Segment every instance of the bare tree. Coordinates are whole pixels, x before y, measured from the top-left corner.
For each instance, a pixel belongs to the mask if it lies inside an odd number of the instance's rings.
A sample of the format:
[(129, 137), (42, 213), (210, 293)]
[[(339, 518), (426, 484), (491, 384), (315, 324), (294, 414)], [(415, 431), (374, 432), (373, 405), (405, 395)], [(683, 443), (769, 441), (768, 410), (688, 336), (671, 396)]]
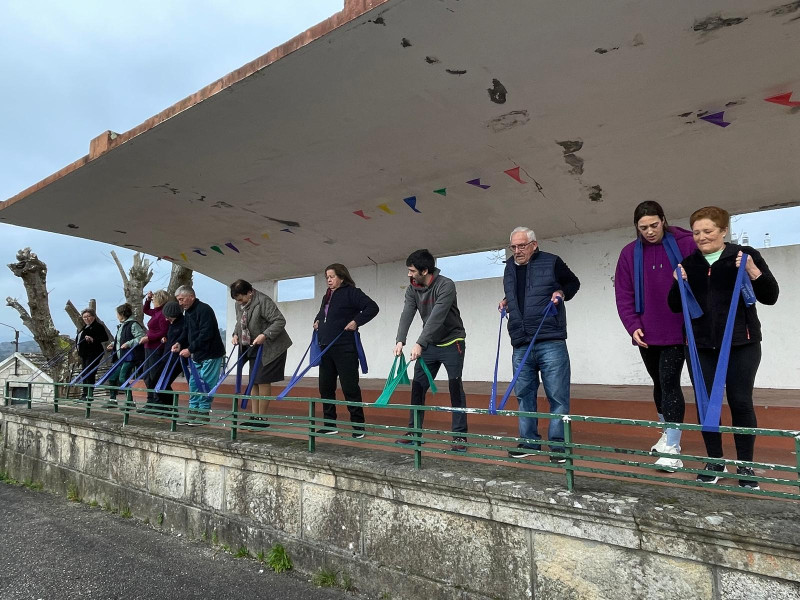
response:
[[(48, 361), (70, 346), (70, 342), (61, 337), (53, 322), (49, 306), (49, 296), (46, 285), (47, 267), (29, 247), (17, 252), (17, 262), (7, 265), (14, 275), (21, 278), (27, 294), (29, 313), (19, 302), (16, 298), (7, 297), (7, 305), (17, 310), (24, 325), (32, 334), (43, 355)], [(59, 381), (68, 370), (67, 361), (63, 361), (61, 365), (56, 366), (51, 374)]]
[(174, 296), (176, 290), (181, 286), (186, 285), (191, 287), (193, 283), (193, 270), (187, 268), (173, 262), (169, 284), (167, 290), (168, 294), (172, 297)]
[(133, 308), (134, 317), (141, 323), (143, 315), (142, 308), (144, 293), (144, 289), (150, 281), (153, 275), (150, 260), (138, 252), (133, 255), (133, 263), (127, 275), (122, 265), (114, 250), (112, 250), (111, 254), (119, 270), (123, 283), (123, 289), (126, 300)]

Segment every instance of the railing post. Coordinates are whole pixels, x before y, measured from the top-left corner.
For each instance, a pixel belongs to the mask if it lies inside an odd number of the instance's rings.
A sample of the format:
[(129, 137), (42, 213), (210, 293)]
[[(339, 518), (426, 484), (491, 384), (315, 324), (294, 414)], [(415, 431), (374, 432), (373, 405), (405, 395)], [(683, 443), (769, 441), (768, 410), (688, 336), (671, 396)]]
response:
[(238, 397), (232, 397), (232, 418), (230, 428), (231, 426), (231, 435), (230, 437), (233, 442), (237, 439), (238, 426), (237, 428), (238, 420), (238, 413), (239, 401)]
[(54, 383), (54, 391), (53, 398), (54, 412), (57, 413), (59, 412), (59, 396), (60, 392), (59, 389), (59, 385), (58, 383)]
[(415, 441), (414, 460), (415, 469), (421, 469), (422, 465), (421, 460), (422, 460), (421, 441), (421, 434), (418, 430), (420, 429), (420, 410), (413, 410), (413, 422), (415, 431), (413, 436)]
[(27, 408), (30, 410), (32, 407), (32, 403), (33, 385), (32, 383), (28, 383), (28, 391)]
[(562, 416), (562, 420), (564, 427), (564, 432), (565, 444), (564, 449), (566, 461), (565, 468), (568, 492), (572, 492), (574, 489), (574, 473), (571, 467), (573, 466), (573, 460), (572, 456), (573, 452), (571, 445), (573, 441), (571, 427), (571, 419), (569, 415)]
[(315, 403), (313, 400), (309, 400), (309, 431), (308, 452), (315, 452), (315, 448), (316, 436), (314, 435), (315, 431)]
[(795, 436), (795, 450), (797, 470), (798, 484), (800, 486), (800, 434)]
[(170, 421), (170, 432), (177, 432), (178, 408), (178, 392), (172, 390), (172, 413)]
[[(4, 384), (4, 404), (5, 406), (9, 406), (11, 401), (10, 396), (10, 383), (7, 379)], [(30, 392), (29, 395), (30, 397)]]

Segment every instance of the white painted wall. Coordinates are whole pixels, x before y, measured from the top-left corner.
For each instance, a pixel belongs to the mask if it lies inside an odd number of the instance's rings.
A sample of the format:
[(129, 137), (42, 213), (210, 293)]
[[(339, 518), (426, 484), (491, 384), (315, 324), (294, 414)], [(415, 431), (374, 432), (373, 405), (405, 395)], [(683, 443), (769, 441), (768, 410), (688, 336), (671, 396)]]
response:
[[(569, 345), (572, 368), (572, 383), (585, 384), (628, 385), (650, 383), (639, 356), (617, 316), (612, 281), (619, 252), (632, 238), (632, 227), (604, 232), (539, 241), (541, 248), (560, 256), (581, 280), (581, 290), (567, 305)], [(758, 305), (763, 329), (763, 357), (756, 381), (756, 387), (800, 389), (800, 321), (797, 314), (800, 283), (790, 274), (800, 261), (800, 246), (787, 246), (761, 250), (781, 286), (781, 297), (774, 307)], [(381, 313), (361, 331), (370, 366), (369, 377), (385, 378), (391, 365), (394, 342), (405, 289), (408, 283), (404, 262), (352, 269), (351, 273), (358, 286), (380, 305)], [(499, 323), (497, 303), (503, 295), (501, 278), (457, 282), (458, 301), (467, 332), (467, 349), (464, 379), (476, 381), (492, 381)], [(294, 342), (287, 361), (287, 375), (291, 375), (310, 340), (312, 323), (325, 290), (325, 283), (321, 273), (316, 279), (316, 299), (278, 303), (287, 320), (287, 329)], [(501, 347), (499, 378), (508, 382), (512, 377), (510, 344), (504, 330)], [(422, 324), (417, 317), (409, 335), (409, 341), (415, 340)], [(264, 282), (255, 286), (272, 295), (274, 283)], [(231, 300), (228, 312), (228, 332), (233, 330), (233, 305)], [(684, 384), (689, 385), (688, 376), (684, 370)], [(308, 376), (317, 376), (314, 368)]]

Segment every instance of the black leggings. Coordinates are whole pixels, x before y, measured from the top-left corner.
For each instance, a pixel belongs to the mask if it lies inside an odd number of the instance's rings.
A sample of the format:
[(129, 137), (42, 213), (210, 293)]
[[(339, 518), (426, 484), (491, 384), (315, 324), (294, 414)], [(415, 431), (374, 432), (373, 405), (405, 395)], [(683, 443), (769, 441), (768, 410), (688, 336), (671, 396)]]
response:
[(680, 379), (684, 361), (684, 349), (682, 345), (656, 346), (651, 345), (647, 348), (640, 347), (639, 350), (649, 375), (653, 381), (653, 396), (658, 413), (663, 415), (665, 422), (683, 423), (685, 412), (685, 403), (680, 384)]
[[(758, 426), (753, 404), (753, 392), (755, 377), (761, 358), (761, 347), (759, 342), (740, 346), (732, 346), (726, 377), (725, 391), (732, 418), (732, 426), (754, 428)], [(719, 349), (698, 349), (698, 353), (704, 380), (707, 390), (710, 394), (719, 354)], [(738, 460), (753, 461), (755, 435), (734, 434), (734, 441)], [(720, 433), (704, 432), (702, 433), (708, 456), (714, 458), (723, 458), (722, 438)], [(689, 361), (691, 378), (694, 382), (694, 375)]]

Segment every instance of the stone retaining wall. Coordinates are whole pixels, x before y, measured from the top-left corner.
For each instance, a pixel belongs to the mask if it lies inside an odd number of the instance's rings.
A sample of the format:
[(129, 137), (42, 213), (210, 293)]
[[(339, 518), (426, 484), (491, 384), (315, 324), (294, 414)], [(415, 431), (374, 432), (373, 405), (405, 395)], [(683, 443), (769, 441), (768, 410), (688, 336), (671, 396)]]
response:
[(318, 444), (317, 453), (308, 453), (302, 441), (262, 435), (241, 436), (256, 441), (225, 441), (226, 431), (210, 429), (180, 433), (5, 406), (0, 411), (2, 438), (0, 469), (16, 479), (37, 481), (58, 494), (75, 488), (83, 500), (112, 505), (171, 532), (207, 539), (256, 552), (282, 542), (298, 569), (311, 573), (322, 565), (348, 573), (361, 592), (388, 599), (607, 599), (716, 600), (800, 599), (800, 529), (797, 503), (581, 477), (575, 493), (565, 491), (563, 475), (476, 462), (425, 458), (425, 469), (416, 471), (411, 455), (335, 444)]

